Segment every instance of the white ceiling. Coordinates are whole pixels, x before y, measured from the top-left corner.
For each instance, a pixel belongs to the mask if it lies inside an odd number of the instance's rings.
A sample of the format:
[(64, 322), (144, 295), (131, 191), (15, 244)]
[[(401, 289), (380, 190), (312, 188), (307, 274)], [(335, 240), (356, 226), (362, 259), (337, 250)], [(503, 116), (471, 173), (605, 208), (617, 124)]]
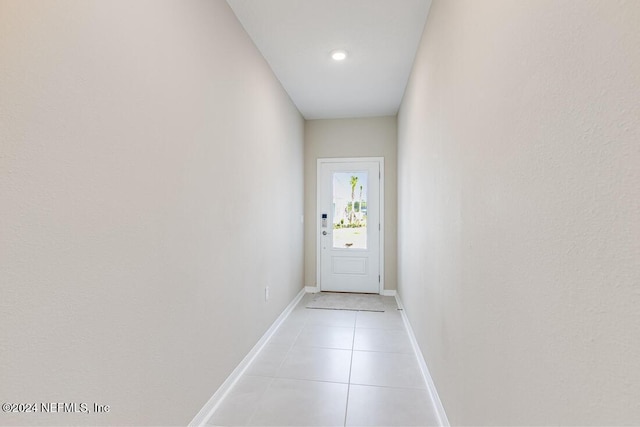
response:
[[(306, 119), (384, 116), (397, 113), (412, 66), (417, 48), (432, 0), (226, 0), (300, 111)], [(330, 51), (343, 48), (350, 54), (346, 60), (339, 62), (331, 60)]]

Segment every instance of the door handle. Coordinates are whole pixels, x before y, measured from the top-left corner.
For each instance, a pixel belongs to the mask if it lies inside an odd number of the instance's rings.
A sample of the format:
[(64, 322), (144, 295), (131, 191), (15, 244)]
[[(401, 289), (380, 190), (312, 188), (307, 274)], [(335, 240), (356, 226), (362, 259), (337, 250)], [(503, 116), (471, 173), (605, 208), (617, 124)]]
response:
[(323, 231), (322, 234), (326, 236), (328, 234), (327, 231)]

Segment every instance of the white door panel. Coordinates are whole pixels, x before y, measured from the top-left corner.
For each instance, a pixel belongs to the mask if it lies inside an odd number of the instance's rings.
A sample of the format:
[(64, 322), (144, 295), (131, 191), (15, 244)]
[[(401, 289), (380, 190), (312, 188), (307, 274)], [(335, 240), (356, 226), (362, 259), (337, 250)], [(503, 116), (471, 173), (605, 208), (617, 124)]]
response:
[(322, 291), (377, 293), (381, 291), (380, 277), (381, 217), (381, 159), (319, 159), (318, 164), (318, 195), (319, 265), (319, 286)]

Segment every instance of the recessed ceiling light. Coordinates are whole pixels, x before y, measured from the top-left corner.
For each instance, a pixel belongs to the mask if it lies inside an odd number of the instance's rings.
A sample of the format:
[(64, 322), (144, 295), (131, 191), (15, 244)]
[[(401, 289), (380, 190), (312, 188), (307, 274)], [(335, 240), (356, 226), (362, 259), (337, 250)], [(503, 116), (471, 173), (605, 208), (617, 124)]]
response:
[(341, 61), (347, 58), (347, 52), (344, 50), (335, 50), (331, 52), (331, 57), (336, 61)]

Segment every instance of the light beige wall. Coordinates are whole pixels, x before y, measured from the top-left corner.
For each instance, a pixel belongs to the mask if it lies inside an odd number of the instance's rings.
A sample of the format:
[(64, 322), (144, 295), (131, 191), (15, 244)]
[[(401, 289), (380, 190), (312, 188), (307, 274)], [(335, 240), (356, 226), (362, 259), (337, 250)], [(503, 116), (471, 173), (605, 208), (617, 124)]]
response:
[[(51, 1), (0, 0), (0, 362), (0, 402), (95, 402), (112, 405), (110, 414), (0, 414), (0, 424), (36, 424), (186, 425), (302, 287), (303, 120), (224, 0)], [(271, 285), (271, 301), (264, 303), (264, 285)]]
[(316, 238), (317, 174), (317, 158), (364, 157), (384, 157), (385, 167), (384, 202), (385, 228), (384, 240), (385, 258), (385, 290), (396, 290), (396, 266), (397, 212), (397, 172), (396, 165), (397, 135), (397, 124), (395, 116), (384, 117), (318, 120), (306, 120), (305, 125), (305, 166), (304, 170), (305, 178), (305, 257), (305, 286), (316, 286), (316, 256), (317, 242)]
[(640, 2), (520, 0), (434, 0), (399, 115), (399, 291), (452, 425), (598, 425), (637, 424), (640, 419), (640, 225), (640, 102)]

